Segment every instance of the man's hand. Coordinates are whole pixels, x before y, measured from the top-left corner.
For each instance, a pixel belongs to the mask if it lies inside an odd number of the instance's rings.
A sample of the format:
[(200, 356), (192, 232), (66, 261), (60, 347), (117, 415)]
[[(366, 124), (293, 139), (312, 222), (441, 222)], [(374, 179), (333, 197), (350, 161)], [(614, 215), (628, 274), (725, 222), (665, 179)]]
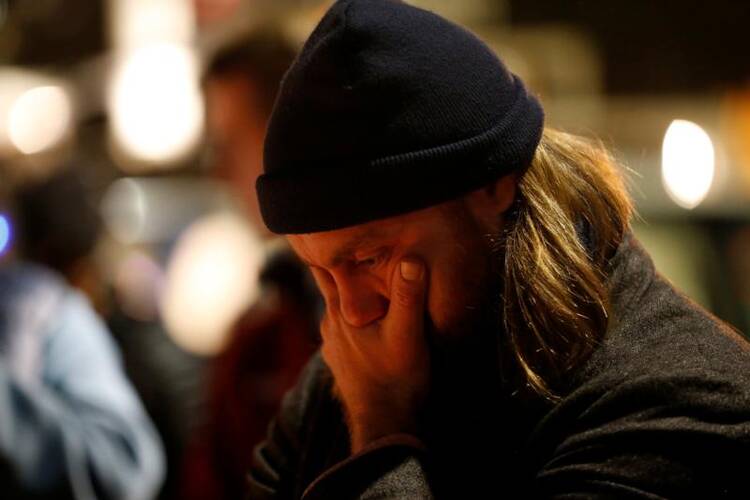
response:
[(426, 397), (429, 383), (429, 353), (424, 335), (424, 322), (427, 273), (423, 264), (415, 259), (405, 259), (400, 263), (391, 281), (390, 303), (385, 317), (363, 328), (352, 327), (342, 319), (336, 293), (327, 294), (327, 310), (321, 325), (322, 355), (334, 375), (337, 391), (346, 413), (351, 439), (352, 453), (356, 452), (373, 440), (394, 433), (416, 433), (416, 413)]

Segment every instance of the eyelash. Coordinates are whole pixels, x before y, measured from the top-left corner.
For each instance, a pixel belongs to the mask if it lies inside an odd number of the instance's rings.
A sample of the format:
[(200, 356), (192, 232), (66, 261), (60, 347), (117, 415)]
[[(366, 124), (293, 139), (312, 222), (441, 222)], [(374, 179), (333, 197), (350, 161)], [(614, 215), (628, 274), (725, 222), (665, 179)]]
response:
[(359, 267), (374, 267), (378, 265), (382, 260), (382, 254), (378, 254), (367, 258), (354, 260), (355, 265)]

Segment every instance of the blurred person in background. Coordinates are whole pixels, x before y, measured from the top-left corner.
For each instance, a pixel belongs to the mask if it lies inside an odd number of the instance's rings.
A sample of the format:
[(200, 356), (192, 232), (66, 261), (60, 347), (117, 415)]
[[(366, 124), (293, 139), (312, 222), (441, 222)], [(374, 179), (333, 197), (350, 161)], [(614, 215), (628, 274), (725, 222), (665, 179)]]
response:
[[(65, 170), (49, 179), (20, 188), (15, 194), (13, 206), (20, 240), (17, 259), (11, 258), (0, 264), (0, 460), (3, 464), (3, 495), (11, 492), (8, 498), (145, 499), (154, 498), (163, 480), (164, 460), (160, 440), (122, 368), (120, 355), (106, 327), (85, 295), (71, 286), (71, 281), (84, 286), (92, 281), (86, 277), (83, 261), (94, 245), (97, 222), (93, 219), (82, 218), (74, 204), (85, 203), (84, 190), (72, 170)], [(56, 206), (55, 221), (50, 221), (49, 206)], [(73, 201), (59, 206), (56, 202), (62, 199)]]
[(256, 188), (264, 220), (272, 232), (283, 234), (311, 269), (326, 302), (320, 355), (314, 356), (294, 390), (288, 394), (264, 444), (255, 451), (249, 493), (253, 499), (454, 498), (747, 498), (750, 490), (742, 458), (750, 454), (750, 344), (736, 332), (687, 299), (656, 272), (651, 259), (629, 230), (632, 206), (618, 167), (601, 145), (545, 127), (541, 104), (488, 46), (471, 33), (441, 17), (397, 0), (338, 0), (321, 20), (285, 77), (267, 132), (263, 173)]
[(267, 238), (274, 236), (266, 230), (261, 217), (253, 185), (263, 169), (263, 146), (267, 123), (281, 79), (294, 58), (296, 51), (278, 30), (270, 27), (263, 31), (240, 35), (232, 38), (217, 50), (209, 62), (204, 77), (204, 89), (206, 104), (208, 145), (212, 154), (210, 169), (214, 175), (225, 182), (228, 188), (233, 191), (254, 228)]
[(18, 241), (19, 251), (26, 259), (51, 269), (63, 276), (71, 286), (84, 292), (100, 313), (105, 309), (104, 292), (93, 255), (102, 226), (97, 210), (90, 204), (88, 193), (77, 170), (69, 166), (53, 173), (47, 178), (27, 182), (19, 187), (13, 195), (14, 212), (19, 236)]
[(185, 462), (183, 498), (191, 499), (241, 498), (246, 490), (246, 474), (252, 459), (253, 449), (265, 436), (269, 422), (278, 409), (283, 394), (294, 384), (303, 365), (314, 351), (317, 334), (316, 308), (319, 300), (306, 270), (284, 242), (267, 231), (262, 223), (254, 188), (255, 181), (262, 171), (262, 154), (265, 131), (279, 84), (285, 71), (295, 56), (295, 52), (281, 34), (270, 29), (233, 40), (216, 53), (207, 69), (204, 86), (207, 106), (208, 139), (214, 153), (212, 170), (235, 194), (253, 228), (263, 236), (268, 250), (268, 260), (260, 277), (263, 295), (259, 303), (247, 310), (237, 322), (224, 349), (211, 363), (207, 399), (206, 421), (197, 434)]
[[(132, 314), (126, 303), (126, 293), (115, 278), (113, 283), (108, 283), (95, 260), (95, 247), (101, 234), (102, 225), (99, 214), (90, 201), (89, 192), (78, 169), (65, 169), (42, 181), (26, 184), (14, 194), (19, 250), (25, 258), (58, 272), (71, 285), (84, 293), (105, 321), (121, 354), (125, 372), (143, 404), (160, 437), (166, 463), (164, 481), (160, 483), (158, 498), (173, 498), (177, 496), (179, 472), (188, 439), (199, 420), (197, 416), (204, 404), (203, 386), (205, 375), (205, 359), (184, 351), (172, 341), (157, 318), (146, 319)], [(140, 291), (138, 299), (157, 309), (157, 298)]]

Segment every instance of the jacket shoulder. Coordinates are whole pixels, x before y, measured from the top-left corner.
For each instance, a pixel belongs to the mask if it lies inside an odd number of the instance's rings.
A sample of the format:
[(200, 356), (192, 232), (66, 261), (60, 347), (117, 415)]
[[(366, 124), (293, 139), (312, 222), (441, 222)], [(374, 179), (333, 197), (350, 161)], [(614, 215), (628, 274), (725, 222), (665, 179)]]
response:
[(270, 423), (266, 440), (255, 448), (252, 466), (248, 478), (251, 498), (299, 498), (304, 490), (327, 466), (327, 460), (334, 459), (332, 453), (337, 442), (341, 441), (342, 433), (346, 436), (346, 429), (337, 404), (332, 394), (333, 378), (318, 349), (312, 356), (301, 373), (295, 386), (285, 394), (276, 418)]

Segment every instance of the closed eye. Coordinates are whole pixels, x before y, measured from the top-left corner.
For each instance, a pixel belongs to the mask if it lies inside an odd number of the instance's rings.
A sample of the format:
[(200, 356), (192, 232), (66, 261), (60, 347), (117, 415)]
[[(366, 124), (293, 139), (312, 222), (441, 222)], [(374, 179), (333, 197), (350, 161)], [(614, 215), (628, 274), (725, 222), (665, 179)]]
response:
[(362, 267), (373, 267), (378, 264), (380, 260), (378, 256), (372, 256), (374, 257), (363, 258), (365, 259), (360, 259), (355, 262), (356, 265)]
[(355, 255), (354, 265), (361, 268), (372, 268), (377, 266), (385, 260), (386, 254), (386, 250), (381, 250), (370, 254), (366, 254), (360, 257)]

